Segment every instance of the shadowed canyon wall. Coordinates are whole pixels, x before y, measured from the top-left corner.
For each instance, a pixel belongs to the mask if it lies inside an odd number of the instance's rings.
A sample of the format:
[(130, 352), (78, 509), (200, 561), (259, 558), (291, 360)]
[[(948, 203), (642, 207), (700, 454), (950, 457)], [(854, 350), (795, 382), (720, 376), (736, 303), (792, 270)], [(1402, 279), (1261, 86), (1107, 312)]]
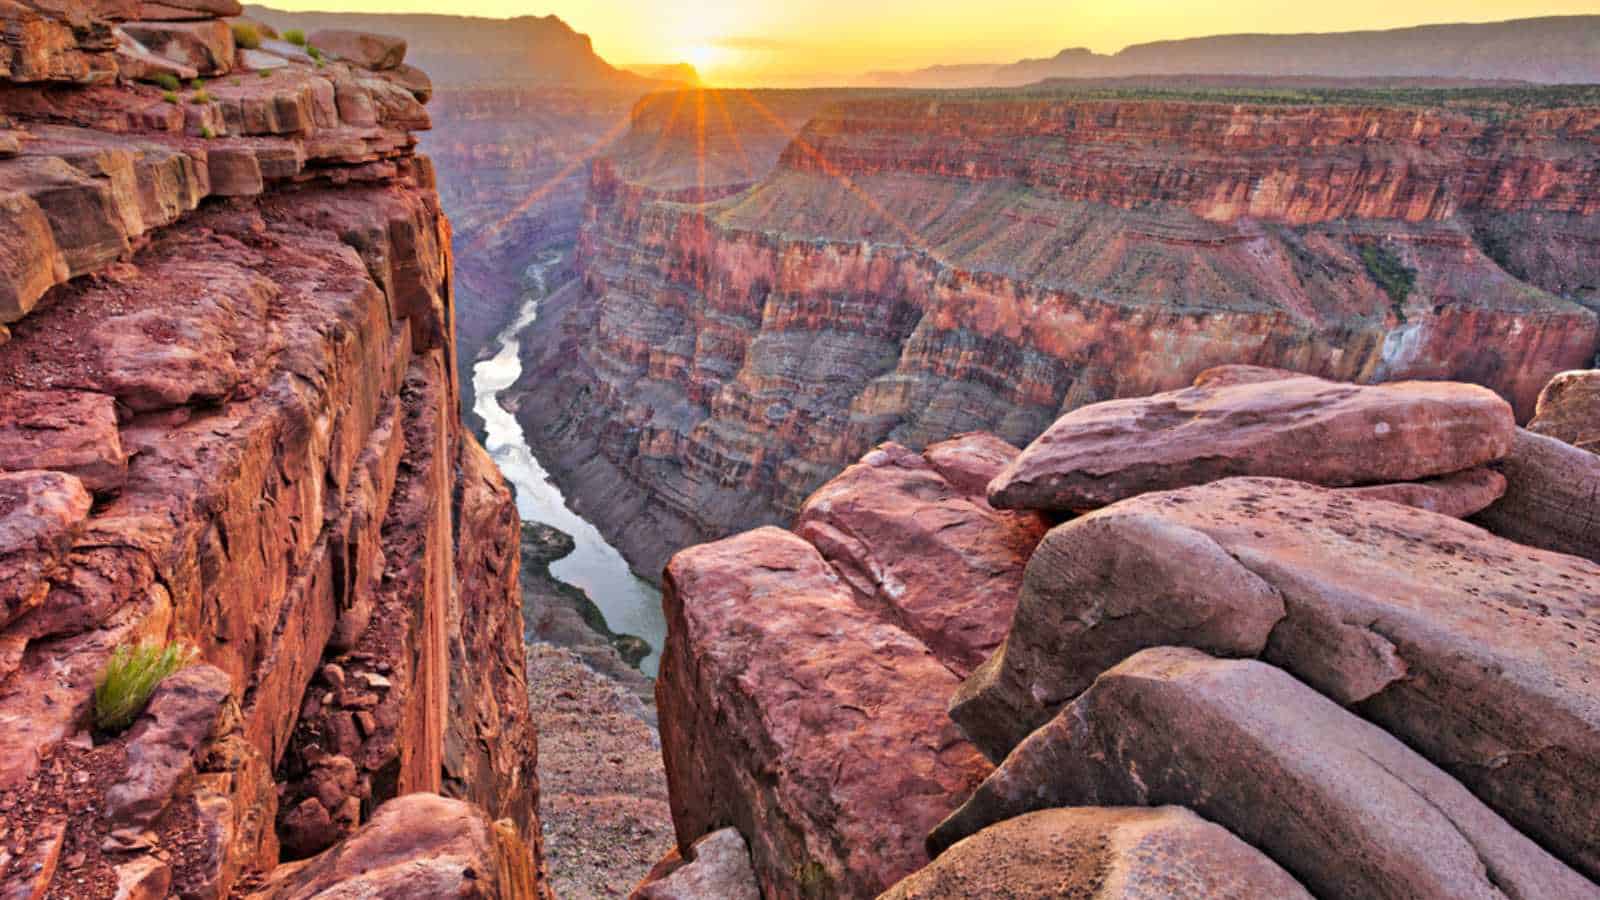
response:
[[(526, 347), (518, 412), (532, 441), (580, 505), (652, 577), (675, 548), (763, 523), (787, 523), (807, 495), (850, 460), (887, 438), (915, 447), (978, 428), (1023, 445), (1063, 412), (1092, 401), (1171, 389), (1216, 363), (1247, 362), (1360, 381), (1443, 377), (1479, 382), (1506, 396), (1524, 418), (1550, 375), (1594, 359), (1600, 298), (1600, 107), (1585, 91), (1333, 91), (1299, 104), (1234, 91), (1222, 102), (1179, 92), (1056, 92), (855, 96), (824, 107), (753, 185), (740, 173), (738, 127), (678, 135), (667, 96), (644, 106), (624, 147), (594, 164), (577, 263), (582, 281), (551, 300)], [(773, 120), (767, 95), (708, 92), (697, 103), (734, 110), (730, 122)], [(652, 151), (674, 160), (671, 166), (640, 164)]]

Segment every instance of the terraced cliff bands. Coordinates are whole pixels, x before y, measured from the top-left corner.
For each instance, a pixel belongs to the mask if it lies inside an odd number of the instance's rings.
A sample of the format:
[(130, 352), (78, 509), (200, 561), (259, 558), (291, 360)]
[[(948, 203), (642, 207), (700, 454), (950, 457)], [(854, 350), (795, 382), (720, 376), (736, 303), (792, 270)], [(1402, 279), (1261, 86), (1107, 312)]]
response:
[[(553, 305), (528, 349), (519, 415), (558, 473), (641, 571), (654, 575), (677, 546), (759, 524), (788, 522), (809, 492), (876, 443), (890, 438), (915, 448), (975, 428), (1024, 444), (1063, 412), (1093, 401), (1174, 388), (1217, 363), (1247, 362), (1360, 381), (1450, 377), (1491, 386), (1527, 418), (1539, 390), (1554, 372), (1588, 364), (1600, 339), (1594, 308), (1600, 307), (1600, 113), (1561, 92), (1430, 92), (1428, 96), (1337, 91), (1304, 102), (1229, 94), (1225, 103), (1173, 92), (1114, 97), (1057, 90), (1019, 94), (857, 95), (820, 107), (770, 170), (752, 184), (737, 166), (739, 143), (710, 125), (707, 139), (677, 142), (659, 117), (637, 117), (629, 143), (675, 160), (674, 177), (644, 176), (633, 149), (594, 166), (578, 259), (582, 285)], [(709, 93), (697, 103), (763, 122), (773, 118), (763, 95)]]

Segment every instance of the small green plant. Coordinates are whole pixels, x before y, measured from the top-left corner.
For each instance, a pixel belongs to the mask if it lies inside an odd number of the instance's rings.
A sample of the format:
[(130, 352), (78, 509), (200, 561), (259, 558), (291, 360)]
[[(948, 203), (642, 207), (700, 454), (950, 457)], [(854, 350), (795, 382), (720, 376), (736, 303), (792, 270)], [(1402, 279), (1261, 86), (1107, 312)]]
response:
[(166, 91), (163, 95), (163, 100), (168, 103), (176, 105), (181, 103), (181, 99), (175, 91)]
[(265, 79), (270, 78), (272, 74), (271, 70), (264, 69), (258, 72), (258, 78)]
[(202, 125), (200, 131), (200, 136), (204, 139), (209, 140), (215, 138), (216, 135), (213, 129), (208, 125)]
[(195, 104), (203, 104), (210, 103), (212, 99), (211, 95), (204, 89), (198, 89), (191, 96), (191, 102)]
[(205, 83), (203, 79), (196, 77), (190, 83), (190, 88), (197, 91), (205, 89)]
[(234, 22), (231, 27), (236, 46), (246, 49), (259, 49), (261, 42), (261, 33), (254, 24), (246, 22)]
[(283, 39), (288, 42), (295, 45), (305, 47), (307, 39), (304, 33), (301, 29), (287, 29), (282, 34)]
[(181, 82), (177, 77), (170, 73), (159, 73), (154, 76), (152, 80), (160, 87), (169, 92), (178, 92), (181, 88)]
[(144, 709), (155, 689), (165, 678), (192, 663), (197, 655), (195, 649), (176, 643), (145, 642), (136, 646), (124, 645), (115, 650), (94, 691), (94, 716), (96, 729), (103, 734), (117, 734), (129, 727)]
[(307, 55), (316, 61), (321, 61), (325, 58), (323, 52), (318, 48), (308, 44), (305, 48)]
[(1403, 320), (1403, 313), (1400, 309), (1414, 287), (1416, 271), (1408, 267), (1389, 249), (1378, 244), (1365, 244), (1361, 250), (1361, 258), (1368, 273), (1386, 292)]

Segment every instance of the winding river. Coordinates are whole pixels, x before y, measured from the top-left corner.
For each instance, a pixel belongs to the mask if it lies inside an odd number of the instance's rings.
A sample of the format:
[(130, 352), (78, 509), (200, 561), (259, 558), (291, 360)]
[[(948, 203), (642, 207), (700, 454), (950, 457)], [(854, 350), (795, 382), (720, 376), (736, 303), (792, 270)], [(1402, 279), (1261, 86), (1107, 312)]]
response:
[(550, 567), (554, 576), (585, 591), (603, 614), (610, 630), (640, 637), (649, 643), (652, 651), (639, 665), (644, 674), (655, 676), (666, 629), (658, 589), (633, 574), (623, 557), (590, 522), (569, 509), (561, 492), (528, 447), (520, 423), (499, 404), (500, 393), (512, 385), (521, 374), (519, 334), (536, 320), (539, 304), (547, 292), (546, 273), (560, 262), (560, 254), (553, 252), (538, 258), (528, 269), (522, 303), (514, 320), (495, 337), (496, 354), (473, 365), (474, 410), (486, 424), (486, 448), (513, 487), (522, 520), (542, 522), (573, 536), (576, 550)]

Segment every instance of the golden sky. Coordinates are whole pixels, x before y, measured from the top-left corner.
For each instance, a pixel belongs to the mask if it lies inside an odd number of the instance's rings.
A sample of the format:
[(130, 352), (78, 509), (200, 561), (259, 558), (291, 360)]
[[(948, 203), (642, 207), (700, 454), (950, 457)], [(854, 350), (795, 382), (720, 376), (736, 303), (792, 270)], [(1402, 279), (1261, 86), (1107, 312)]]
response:
[(869, 70), (913, 68), (943, 63), (1008, 62), (1021, 58), (1051, 56), (1065, 47), (1084, 46), (1105, 54), (1139, 42), (1237, 32), (1278, 33), (1361, 30), (1447, 22), (1481, 22), (1542, 15), (1597, 13), (1597, 0), (1349, 0), (1298, 2), (1283, 0), (1224, 0), (1220, 3), (1159, 0), (813, 0), (809, 3), (712, 0), (549, 0), (546, 6), (508, 0), (460, 0), (444, 6), (435, 0), (266, 0), (274, 8), (371, 12), (427, 12), (494, 17), (554, 14), (593, 38), (597, 52), (615, 65), (693, 61), (710, 82), (726, 84), (841, 83)]

